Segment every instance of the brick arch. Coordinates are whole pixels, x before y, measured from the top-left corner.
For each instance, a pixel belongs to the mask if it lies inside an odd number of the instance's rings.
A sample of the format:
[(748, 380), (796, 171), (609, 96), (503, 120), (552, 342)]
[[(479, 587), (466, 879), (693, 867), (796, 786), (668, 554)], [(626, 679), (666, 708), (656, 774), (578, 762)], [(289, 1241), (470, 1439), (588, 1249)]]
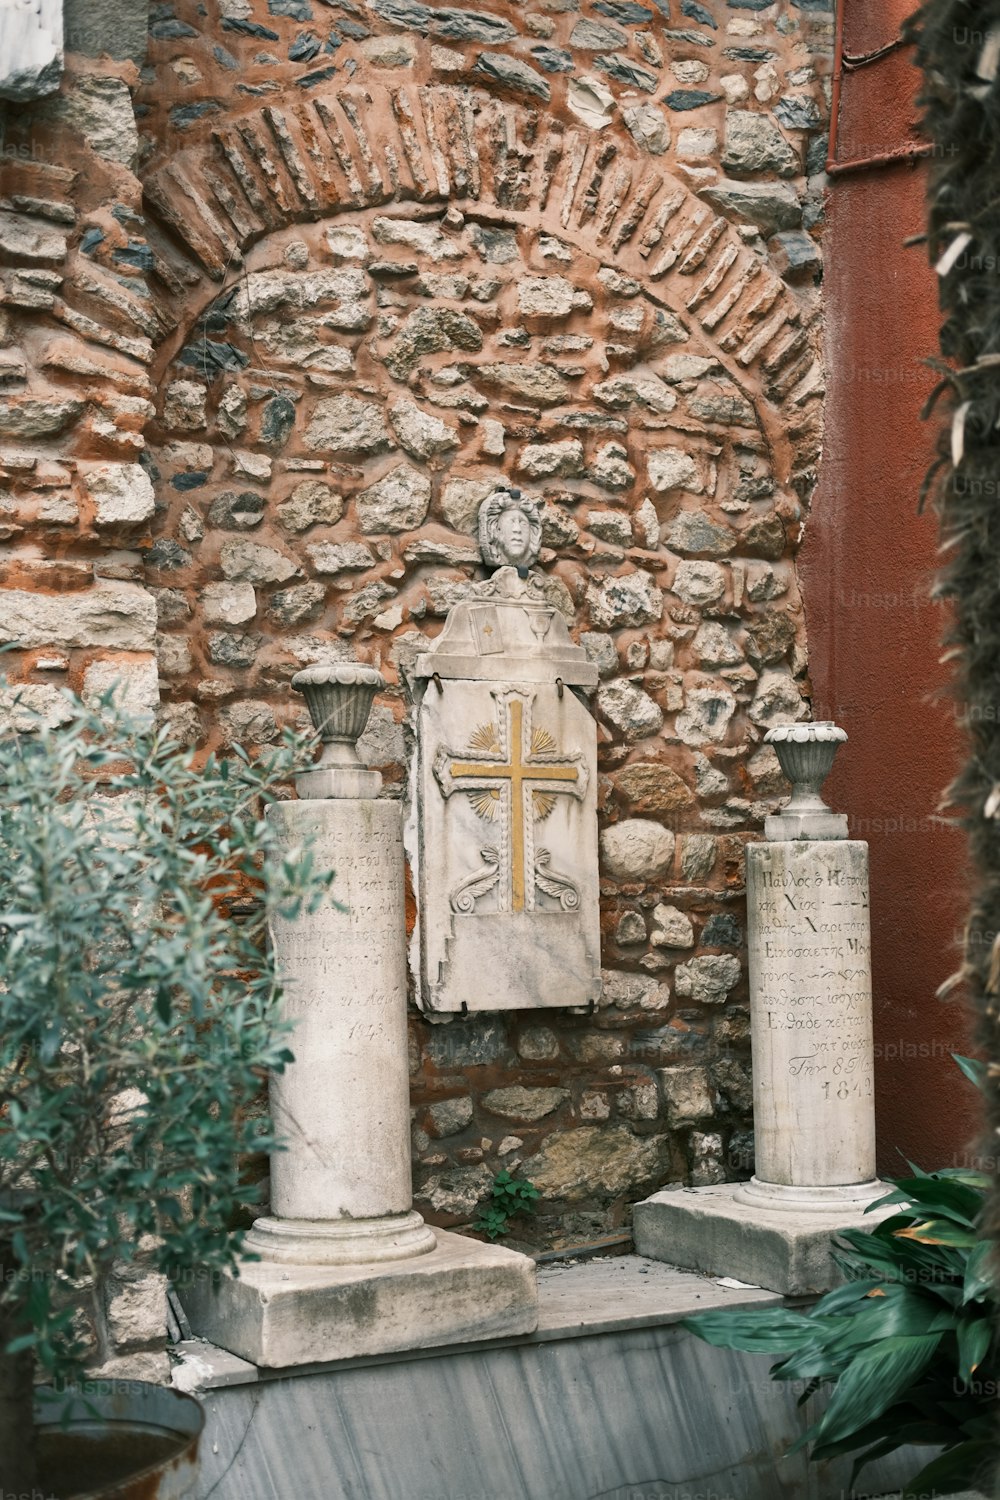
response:
[(179, 243), (185, 263), (159, 282), (158, 314), (164, 333), (153, 372), (161, 371), (185, 336), (175, 294), (183, 285), (185, 309), (202, 308), (242, 274), (239, 264), (272, 236), (294, 225), (393, 205), (431, 213), (445, 203), (485, 223), (540, 227), (640, 280), (648, 296), (697, 325), (700, 338), (754, 402), (782, 483), (814, 460), (821, 376), (798, 303), (764, 259), (741, 239), (736, 229), (626, 138), (609, 139), (600, 133), (500, 98), (447, 87), (397, 88), (357, 83), (306, 99), (281, 94), (278, 101), (218, 123), (201, 143), (151, 167), (142, 187), (151, 218), (149, 241), (170, 262)]
[[(263, 105), (217, 121), (190, 147), (150, 166), (144, 181), (148, 244), (156, 265), (151, 283), (161, 332), (150, 370), (162, 410), (163, 388), (186, 373), (178, 359), (191, 339), (224, 322), (246, 278), (281, 268), (290, 242), (304, 235), (314, 247), (323, 226), (401, 219), (452, 232), (513, 230), (521, 241), (549, 236), (571, 250), (572, 264), (552, 266), (572, 280), (577, 263), (609, 268), (639, 284), (642, 300), (683, 327), (677, 348), (719, 368), (734, 415), (724, 418), (753, 448), (763, 448), (778, 492), (794, 484), (813, 459), (818, 373), (798, 302), (735, 228), (624, 136), (609, 136), (477, 89), (392, 87), (356, 79), (346, 87), (304, 98), (285, 89)], [(166, 546), (150, 554), (150, 582), (161, 588), (187, 587), (194, 635), (201, 630), (199, 588), (220, 579), (219, 536), (183, 541), (183, 505), (163, 480), (156, 535)], [(359, 518), (357, 492), (386, 472), (385, 456), (367, 455), (363, 483), (348, 482), (340, 515), (292, 542), (272, 521), (291, 484), (266, 481), (268, 518), (253, 536), (288, 553), (300, 568), (289, 585), (318, 576), (305, 542), (319, 537), (339, 546), (366, 540)], [(289, 708), (285, 667), (268, 677), (247, 647), (234, 665), (241, 695)], [(319, 628), (328, 638), (361, 633), (353, 648), (391, 655), (392, 639), (372, 641), (371, 615), (348, 619), (329, 589)], [(579, 623), (588, 617), (580, 568), (557, 548), (551, 558), (553, 582)], [(392, 596), (390, 562), (372, 558), (370, 567), (346, 576), (363, 594), (370, 586)], [(439, 472), (433, 474), (431, 507), (418, 524), (456, 526)], [(764, 551), (751, 541), (749, 556), (773, 556), (785, 546), (783, 525), (769, 508)], [(673, 577), (669, 553), (654, 560), (621, 557), (626, 572), (651, 568), (666, 589)], [(258, 591), (256, 625), (265, 624), (264, 658), (268, 657), (266, 614), (279, 580)], [(623, 349), (611, 370), (651, 365), (650, 351)], [(443, 572), (438, 599), (471, 567), (468, 557)], [(580, 501), (597, 503), (587, 490), (594, 445), (590, 439)], [(373, 378), (384, 406), (390, 398), (384, 367)], [(395, 538), (387, 546), (397, 567), (405, 560)], [(154, 424), (150, 435), (154, 454), (165, 433)], [(541, 431), (554, 435), (543, 401)], [(744, 532), (737, 528), (736, 555), (744, 553)], [(209, 481), (219, 491), (221, 463)], [(424, 466), (435, 472), (450, 458)]]

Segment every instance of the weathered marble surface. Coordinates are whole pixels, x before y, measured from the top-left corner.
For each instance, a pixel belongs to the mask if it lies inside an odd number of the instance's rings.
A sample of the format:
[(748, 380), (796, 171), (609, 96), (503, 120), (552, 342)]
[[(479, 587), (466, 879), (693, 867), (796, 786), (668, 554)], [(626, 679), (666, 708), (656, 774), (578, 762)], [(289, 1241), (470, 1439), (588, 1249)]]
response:
[(690, 1189), (673, 1184), (634, 1206), (633, 1225), (636, 1248), (641, 1254), (712, 1275), (725, 1275), (788, 1295), (803, 1296), (819, 1294), (844, 1281), (831, 1255), (832, 1237), (839, 1229), (852, 1228), (870, 1232), (892, 1209), (866, 1212), (866, 1204), (847, 1200), (838, 1205), (822, 1204), (820, 1213), (811, 1205), (784, 1205), (767, 1200), (751, 1201), (739, 1184), (725, 1183)]
[(843, 1280), (831, 1256), (831, 1235), (841, 1227), (872, 1229), (886, 1210), (866, 1215), (867, 1206), (887, 1191), (876, 1178), (868, 855), (865, 842), (825, 838), (752, 844), (746, 850), (756, 1171), (749, 1183), (707, 1186), (691, 1191), (673, 1183), (636, 1206), (633, 1217), (636, 1246), (644, 1254), (703, 1271), (732, 1275), (793, 1296), (821, 1292)]
[[(808, 1465), (804, 1455), (781, 1457), (814, 1407), (796, 1408), (799, 1393), (769, 1380), (769, 1358), (713, 1349), (676, 1327), (677, 1319), (704, 1308), (769, 1299), (754, 1289), (735, 1290), (634, 1256), (542, 1271), (539, 1332), (478, 1349), (461, 1345), (418, 1360), (364, 1361), (205, 1393), (207, 1424), (197, 1500), (271, 1500), (294, 1496), (307, 1500), (616, 1500), (827, 1500), (844, 1492), (851, 1463)], [(866, 1472), (871, 1494), (894, 1488), (905, 1469), (885, 1463)]]
[(418, 924), (413, 949), (421, 1005), (432, 1011), (499, 1010), (588, 1004), (601, 994), (596, 795), (596, 725), (571, 686), (596, 683), (596, 672), (534, 580), (523, 582), (509, 566), (453, 608), (434, 648), (418, 657), (417, 678), (425, 685), (420, 704), (411, 851), (418, 873)]
[(271, 1082), (271, 1105), (277, 1127), (288, 1147), (272, 1159), (271, 1210), (282, 1219), (321, 1220), (363, 1219), (408, 1212), (412, 1205), (409, 1142), (409, 1098), (405, 1038), (406, 977), (404, 900), (399, 809), (392, 801), (332, 799), (277, 803), (268, 814), (282, 842), (294, 847), (310, 838), (317, 862), (335, 871), (334, 884), (319, 912), (289, 922), (276, 915), (272, 927), (277, 962), (285, 986), (283, 1012), (296, 1023), (291, 1043), (296, 1061)]
[(0, 99), (22, 102), (42, 97), (55, 91), (59, 86), (63, 61), (63, 0), (4, 0), (0, 12)]
[(777, 725), (765, 734), (765, 744), (772, 747), (785, 775), (792, 783), (792, 797), (780, 811), (765, 818), (765, 836), (769, 841), (779, 843), (794, 840), (846, 840), (850, 832), (846, 814), (833, 812), (822, 799), (821, 788), (832, 767), (839, 746), (847, 741), (847, 732), (831, 721), (814, 721), (809, 723)]
[(335, 871), (334, 885), (318, 911), (289, 919), (273, 914), (272, 933), (286, 1016), (294, 1020), (294, 1062), (271, 1082), (271, 1108), (288, 1150), (271, 1158), (271, 1217), (256, 1220), (245, 1246), (260, 1259), (242, 1263), (239, 1277), (197, 1278), (181, 1292), (193, 1329), (225, 1350), (268, 1369), (432, 1347), (458, 1340), (485, 1339), (532, 1330), (538, 1318), (535, 1267), (530, 1257), (431, 1229), (413, 1208), (410, 1157), (403, 858), (400, 808), (392, 800), (346, 797), (341, 793), (362, 775), (355, 748), (381, 677), (367, 669), (332, 667), (299, 674), (312, 716), (326, 743), (319, 770), (299, 778), (298, 787), (325, 776), (332, 784), (329, 798), (278, 803), (269, 811), (280, 852), (309, 843), (318, 865)]
[(881, 1190), (875, 1179), (875, 1134), (868, 851), (863, 841), (807, 840), (754, 844), (747, 849), (747, 869), (756, 1170), (751, 1192), (815, 1206), (838, 1199), (870, 1198)]
[(534, 1261), (518, 1252), (422, 1226), (431, 1239), (431, 1251), (404, 1259), (341, 1265), (277, 1262), (273, 1257), (243, 1264), (239, 1279), (225, 1275), (214, 1288), (198, 1281), (183, 1290), (183, 1300), (193, 1328), (203, 1337), (255, 1365), (272, 1371), (326, 1361), (424, 1350), (460, 1341), (467, 1344), (532, 1331), (538, 1319)]

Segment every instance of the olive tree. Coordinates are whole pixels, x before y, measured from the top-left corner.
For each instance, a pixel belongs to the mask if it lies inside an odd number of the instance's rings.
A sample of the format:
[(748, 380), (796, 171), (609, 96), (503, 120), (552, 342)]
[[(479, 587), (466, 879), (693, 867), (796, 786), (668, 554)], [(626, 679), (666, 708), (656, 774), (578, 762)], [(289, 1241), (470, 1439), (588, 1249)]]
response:
[(260, 1103), (263, 1080), (291, 1060), (287, 1028), (278, 1017), (279, 988), (265, 929), (270, 912), (295, 915), (321, 901), (331, 876), (316, 870), (308, 849), (274, 849), (264, 810), (310, 757), (311, 745), (286, 740), (255, 757), (238, 748), (204, 757), (172, 741), (169, 729), (123, 715), (109, 698), (93, 709), (68, 694), (46, 722), (6, 688), (8, 711), (0, 741), (0, 1450), (3, 1487), (15, 1492), (32, 1486), (34, 1469), (30, 1408), (33, 1371), (39, 1366), (57, 1382), (78, 1380), (93, 1344), (109, 1274), (137, 1259), (166, 1274), (236, 1266), (240, 1235), (232, 1230), (237, 1207), (247, 1198), (240, 1157), (278, 1146)]

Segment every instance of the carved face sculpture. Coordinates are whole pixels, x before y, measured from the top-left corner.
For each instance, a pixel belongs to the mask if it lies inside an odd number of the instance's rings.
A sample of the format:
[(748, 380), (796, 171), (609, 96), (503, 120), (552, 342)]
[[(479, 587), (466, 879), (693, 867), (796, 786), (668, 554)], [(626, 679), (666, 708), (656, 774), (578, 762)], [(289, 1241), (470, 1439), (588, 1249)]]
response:
[(519, 491), (496, 491), (484, 502), (480, 512), (480, 544), (484, 561), (496, 567), (511, 566), (523, 571), (530, 567), (537, 559), (541, 543), (541, 524), (537, 500), (521, 495)]
[(499, 544), (515, 564), (523, 564), (530, 554), (531, 546), (530, 525), (527, 517), (520, 508), (508, 507), (501, 512), (497, 527)]

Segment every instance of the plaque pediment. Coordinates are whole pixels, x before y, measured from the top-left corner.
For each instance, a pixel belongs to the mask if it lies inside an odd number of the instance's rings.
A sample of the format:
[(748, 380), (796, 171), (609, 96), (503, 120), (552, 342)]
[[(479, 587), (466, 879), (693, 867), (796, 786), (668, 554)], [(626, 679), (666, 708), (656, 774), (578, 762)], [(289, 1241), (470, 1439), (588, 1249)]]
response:
[(453, 607), (433, 648), (417, 657), (416, 672), (417, 678), (448, 677), (470, 680), (496, 680), (502, 676), (511, 680), (561, 682), (567, 686), (591, 687), (597, 684), (597, 671), (582, 649), (573, 642), (561, 613), (546, 600), (536, 576), (521, 579), (513, 567), (503, 567), (491, 578), (476, 585), (473, 596)]

